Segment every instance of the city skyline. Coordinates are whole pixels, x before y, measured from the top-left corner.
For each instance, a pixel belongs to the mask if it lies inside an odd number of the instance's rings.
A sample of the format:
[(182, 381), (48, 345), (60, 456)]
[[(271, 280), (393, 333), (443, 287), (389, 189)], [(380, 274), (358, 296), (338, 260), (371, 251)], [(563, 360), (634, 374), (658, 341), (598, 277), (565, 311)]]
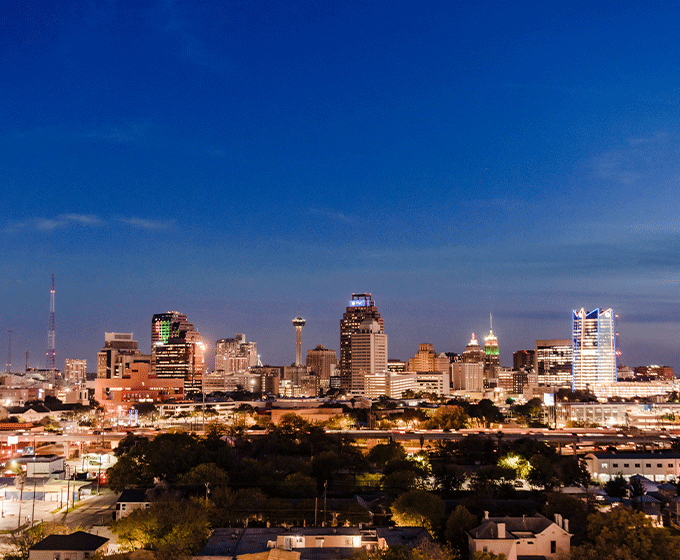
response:
[(350, 293), (372, 291), (385, 322), (392, 356), (407, 360), (426, 341), (438, 351), (462, 351), (473, 331), (483, 340), (492, 313), (503, 365), (511, 363), (512, 351), (533, 347), (534, 340), (570, 338), (570, 309), (612, 308), (618, 313), (622, 364), (661, 363), (680, 369), (677, 179), (680, 175), (680, 133), (677, 22), (680, 4), (580, 2), (558, 5), (530, 1), (505, 4), (281, 1), (274, 4), (157, 2), (140, 5), (96, 0), (84, 7), (54, 1), (47, 6), (12, 2), (0, 5), (0, 60), (3, 64), (0, 135), (2, 218), (0, 222), (0, 351), (7, 354), (7, 331), (12, 330), (12, 364), (44, 367), (48, 342), (50, 277), (56, 275), (55, 362), (62, 369), (65, 358), (94, 360), (106, 332), (132, 332), (148, 353), (148, 318), (172, 308), (187, 314), (207, 341), (246, 332), (267, 363), (291, 363), (296, 359), (291, 317), (306, 317), (302, 351), (322, 344), (339, 352), (338, 322)]
[[(276, 347), (271, 355), (283, 356), (282, 361), (268, 360), (266, 355), (262, 355), (260, 349), (264, 346), (268, 348), (267, 343), (263, 343), (257, 340), (257, 334), (251, 336), (249, 332), (246, 336), (252, 340), (251, 344), (256, 344), (258, 349), (258, 356), (261, 356), (263, 365), (280, 366), (294, 365), (296, 361), (297, 345), (297, 336), (288, 332), (288, 337), (285, 336), (286, 326), (290, 326), (290, 319), (285, 324), (280, 326), (282, 332), (276, 332), (277, 337), (289, 338), (281, 347)], [(432, 344), (437, 353), (446, 352), (454, 352), (462, 356), (464, 351), (469, 347), (470, 342), (453, 341), (447, 346), (445, 342), (441, 341), (446, 339), (446, 333), (440, 333), (431, 338), (440, 342), (432, 342), (432, 340), (406, 341), (405, 345), (402, 350), (397, 353), (391, 350), (387, 358), (406, 361), (418, 351), (418, 347), (423, 344)], [(491, 329), (488, 336), (479, 338), (487, 341), (491, 340), (499, 346), (494, 346), (494, 352), (498, 351), (501, 358), (500, 365), (506, 367), (512, 367), (513, 352), (525, 350), (532, 350), (536, 341), (543, 341), (546, 337), (537, 337), (527, 341), (524, 346), (515, 348), (505, 347), (502, 336), (498, 337), (496, 332)], [(152, 327), (151, 334), (148, 338), (148, 346), (143, 336), (137, 336), (134, 331), (130, 331), (139, 342), (139, 349), (144, 354), (153, 354), (154, 340), (161, 337), (161, 332), (157, 326), (157, 318), (166, 315), (175, 315), (180, 316), (182, 321), (187, 321), (187, 314), (180, 311), (167, 311), (162, 313), (154, 313), (152, 317)], [(88, 371), (92, 372), (96, 371), (97, 358), (104, 336), (108, 332), (119, 332), (108, 328), (106, 332), (102, 332), (97, 348), (93, 350), (94, 356), (82, 356), (60, 355), (58, 342), (56, 353), (57, 357), (56, 366), (58, 370), (64, 371), (64, 367), (59, 364), (67, 359), (86, 359), (88, 366)], [(308, 340), (306, 334), (301, 349), (302, 355), (321, 344), (334, 351), (338, 358), (338, 368), (340, 368), (341, 329), (338, 325), (335, 342), (317, 342), (316, 339)], [(208, 337), (204, 334), (199, 336), (205, 346), (204, 354), (207, 371), (214, 370), (215, 349), (217, 342), (225, 339), (224, 334), (216, 338)], [(360, 294), (354, 293), (347, 303), (350, 307), (346, 308), (344, 318), (350, 309), (355, 309), (352, 304), (362, 297), (371, 303), (370, 309), (377, 309), (377, 305), (373, 308), (372, 294), (364, 293)], [(652, 360), (647, 363), (630, 362), (619, 358), (616, 363), (632, 367), (655, 364), (676, 367), (673, 363), (662, 363), (658, 360)], [(22, 359), (18, 360), (22, 365), (17, 366), (17, 360), (13, 360), (13, 371), (19, 372), (23, 370), (23, 362), (24, 350), (16, 347), (13, 340), (12, 345), (12, 356), (19, 354)], [(47, 354), (29, 360), (29, 367), (41, 369), (46, 368)], [(570, 310), (567, 316), (572, 319), (564, 330), (570, 330), (573, 337), (575, 310)], [(275, 329), (271, 325), (264, 331), (257, 331), (261, 334), (271, 334)], [(66, 341), (65, 348), (77, 348), (71, 341)], [(488, 350), (480, 346), (478, 350), (482, 357)], [(452, 332), (464, 332), (459, 324)], [(289, 354), (293, 357), (289, 362), (285, 357)], [(7, 341), (5, 337), (5, 353), (7, 353)], [(382, 323), (386, 319), (378, 314)], [(511, 326), (509, 332), (517, 332)], [(148, 332), (148, 318), (146, 319), (147, 326), (145, 330)], [(313, 336), (315, 331), (306, 331)], [(482, 328), (477, 332), (486, 332)], [(520, 340), (517, 336), (512, 340)], [(202, 331), (197, 328), (197, 334)], [(388, 329), (385, 334), (391, 334)], [(469, 331), (475, 337), (474, 331)], [(244, 329), (231, 329), (235, 331)], [(187, 323), (192, 328), (192, 323)], [(617, 325), (616, 331), (620, 332)]]

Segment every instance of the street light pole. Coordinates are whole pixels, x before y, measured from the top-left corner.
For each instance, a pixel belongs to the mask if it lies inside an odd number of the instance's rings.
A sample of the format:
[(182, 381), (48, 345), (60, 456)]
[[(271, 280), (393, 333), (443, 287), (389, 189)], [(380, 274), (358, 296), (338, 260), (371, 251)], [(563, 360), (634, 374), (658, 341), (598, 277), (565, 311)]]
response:
[(20, 475), (20, 490), (19, 509), (17, 527), (18, 530), (21, 526), (21, 509), (23, 497), (23, 490), (25, 482), (25, 478), (24, 475)]
[(67, 481), (67, 487), (66, 506), (66, 510), (64, 516), (65, 518), (67, 514), (69, 506), (70, 488), (70, 480), (69, 465), (66, 465), (66, 471), (68, 480)]

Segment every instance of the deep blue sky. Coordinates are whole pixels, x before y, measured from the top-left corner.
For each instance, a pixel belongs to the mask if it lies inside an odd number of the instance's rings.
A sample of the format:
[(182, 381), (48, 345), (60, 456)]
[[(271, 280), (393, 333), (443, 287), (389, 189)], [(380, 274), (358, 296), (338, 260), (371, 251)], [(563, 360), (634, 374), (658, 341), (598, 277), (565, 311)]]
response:
[(680, 369), (678, 184), (680, 177), (680, 4), (627, 2), (296, 2), (14, 2), (0, 3), (0, 273), (0, 356), (7, 353), (7, 329), (13, 329), (13, 364), (20, 369), (29, 350), (29, 365), (45, 367), (51, 273), (56, 273), (57, 366), (67, 357), (87, 358), (92, 372), (106, 331), (134, 332), (142, 350), (149, 351), (151, 315), (168, 310), (182, 310), (209, 341), (243, 332), (258, 343), (263, 362), (282, 365), (294, 361), (294, 315), (305, 316), (304, 349), (320, 344), (339, 350), (339, 319), (352, 292), (371, 292), (384, 318), (391, 357), (406, 359), (421, 342), (433, 342), (437, 351), (462, 351), (472, 331), (483, 337), (492, 312), (503, 364), (510, 364), (513, 350), (533, 347), (535, 338), (569, 338), (572, 308), (613, 307), (621, 317), (619, 331), (626, 365), (664, 363)]

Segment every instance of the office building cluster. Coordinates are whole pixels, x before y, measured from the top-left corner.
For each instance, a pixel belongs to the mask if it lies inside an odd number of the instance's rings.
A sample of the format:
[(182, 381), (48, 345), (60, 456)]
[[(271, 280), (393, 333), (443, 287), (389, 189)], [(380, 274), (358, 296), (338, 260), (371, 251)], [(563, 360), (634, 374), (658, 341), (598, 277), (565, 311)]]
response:
[[(370, 293), (353, 293), (340, 320), (339, 353), (321, 344), (308, 350), (304, 361), (302, 340), (306, 320), (298, 315), (292, 321), (295, 332), (295, 360), (289, 365), (262, 365), (256, 341), (247, 341), (245, 333), (214, 341), (214, 371), (206, 369), (206, 343), (184, 313), (173, 311), (155, 314), (151, 319), (150, 354), (143, 353), (132, 333), (104, 333), (104, 347), (98, 354), (94, 398), (106, 408), (125, 409), (136, 403), (181, 401), (197, 396), (244, 391), (286, 397), (310, 397), (341, 393), (351, 397), (376, 399), (382, 396), (394, 398), (425, 393), (441, 396), (504, 399), (511, 396), (527, 399), (553, 394), (559, 389), (589, 392), (597, 397), (646, 396), (670, 392), (675, 383), (674, 371), (667, 366), (617, 367), (615, 315), (611, 309), (574, 310), (572, 316), (572, 339), (536, 339), (534, 347), (513, 352), (511, 368), (501, 365), (501, 346), (491, 324), (487, 335), (480, 339), (473, 333), (461, 352), (438, 352), (432, 343), (420, 343), (412, 356), (404, 360), (389, 359), (388, 340), (384, 321)], [(75, 398), (86, 399), (78, 391), (86, 382), (86, 364), (85, 360), (67, 359), (63, 377), (63, 383), (76, 388)]]

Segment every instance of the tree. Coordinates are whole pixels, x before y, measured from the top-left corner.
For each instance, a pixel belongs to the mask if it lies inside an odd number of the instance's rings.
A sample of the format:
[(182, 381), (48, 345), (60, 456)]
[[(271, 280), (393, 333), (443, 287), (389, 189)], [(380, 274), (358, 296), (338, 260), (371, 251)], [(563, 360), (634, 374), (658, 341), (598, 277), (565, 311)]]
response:
[(432, 464), (434, 482), (436, 488), (445, 495), (449, 494), (461, 488), (467, 479), (467, 470), (458, 465), (445, 462), (437, 462)]
[(535, 455), (530, 459), (531, 469), (527, 479), (530, 484), (537, 487), (541, 487), (545, 489), (550, 489), (554, 485), (557, 474), (556, 470), (551, 460), (547, 457), (543, 455)]
[(341, 510), (338, 514), (338, 522), (342, 524), (347, 523), (350, 525), (355, 526), (361, 523), (370, 523), (372, 520), (372, 514), (363, 506), (356, 502), (351, 502), (342, 506)]
[(624, 477), (620, 473), (613, 478), (606, 482), (604, 487), (607, 494), (612, 497), (621, 498), (625, 497), (627, 495), (628, 487), (628, 483)]
[(528, 460), (521, 456), (516, 454), (507, 454), (499, 459), (498, 465), (502, 467), (513, 469), (517, 478), (526, 480), (531, 472), (531, 465)]
[(295, 413), (287, 413), (282, 416), (278, 424), (273, 429), (273, 431), (287, 436), (293, 439), (296, 439), (300, 437), (301, 432), (307, 431), (310, 425), (311, 424)]
[(289, 498), (314, 498), (317, 494), (317, 488), (316, 479), (298, 472), (287, 475), (281, 485), (281, 496)]
[(119, 442), (117, 447), (115, 448), (113, 452), (116, 457), (120, 457), (125, 454), (129, 453), (134, 446), (138, 444), (144, 445), (148, 443), (148, 438), (144, 436), (129, 433)]
[(396, 496), (405, 492), (415, 489), (417, 485), (418, 476), (413, 470), (400, 470), (399, 471), (395, 471), (383, 477), (382, 486), (385, 493), (392, 496)]
[(463, 505), (458, 505), (447, 520), (444, 534), (445, 538), (458, 553), (462, 556), (467, 555), (468, 545), (468, 541), (466, 532), (475, 527), (478, 523), (477, 517), (471, 513)]
[(179, 478), (180, 484), (191, 485), (203, 485), (208, 484), (213, 488), (220, 486), (229, 486), (229, 477), (226, 471), (216, 466), (215, 463), (201, 463)]
[(495, 422), (503, 422), (503, 416), (500, 411), (490, 399), (482, 399), (477, 404), (469, 405), (468, 413), (470, 417), (481, 419), (486, 423)]
[(168, 480), (172, 482), (198, 464), (208, 462), (210, 454), (202, 442), (198, 440), (195, 436), (183, 433), (164, 433), (145, 443), (141, 439), (107, 471), (109, 485), (115, 490), (121, 490), (127, 486), (150, 486), (156, 478)]
[(393, 503), (391, 508), (393, 521), (399, 526), (421, 526), (426, 528), (431, 531), (437, 531), (442, 523), (445, 511), (445, 506), (443, 501), (437, 496), (431, 493), (421, 490), (413, 490), (400, 495)]
[(491, 552), (485, 552), (477, 551), (474, 556), (472, 560), (506, 560), (506, 555), (502, 553), (497, 555)]
[(472, 477), (471, 485), (475, 494), (489, 497), (494, 496), (498, 493), (500, 487), (515, 479), (515, 472), (512, 468), (508, 468), (492, 465), (481, 467)]
[(66, 525), (55, 523), (44, 522), (22, 530), (18, 530), (11, 532), (8, 542), (10, 549), (4, 553), (4, 560), (28, 560), (29, 556), (29, 549), (39, 541), (52, 534), (69, 534), (79, 529), (77, 528), (72, 529)]
[(588, 540), (584, 545), (572, 548), (571, 553), (572, 560), (610, 559), (641, 560), (677, 560), (680, 556), (680, 544), (677, 539), (671, 536), (667, 529), (653, 527), (651, 520), (641, 513), (635, 512), (629, 508), (621, 506), (613, 509), (606, 513), (596, 512), (588, 516)]
[(557, 465), (557, 472), (559, 477), (563, 484), (568, 485), (572, 485), (577, 484), (586, 487), (589, 485), (591, 478), (586, 465), (585, 460), (572, 457), (563, 457)]
[(453, 430), (458, 430), (464, 427), (468, 419), (462, 408), (458, 406), (450, 406), (446, 405), (438, 408), (434, 413), (431, 419), (427, 424), (428, 429), (442, 429), (446, 431)]
[(404, 460), (406, 457), (406, 452), (400, 444), (396, 442), (391, 442), (387, 444), (379, 444), (374, 446), (369, 452), (367, 457), (369, 462), (373, 463), (380, 467), (384, 467), (389, 461), (396, 460)]
[(196, 553), (209, 536), (208, 509), (199, 501), (190, 500), (181, 502), (156, 502), (146, 509), (141, 508), (118, 520), (111, 525), (112, 530), (117, 533), (119, 542), (124, 551), (130, 551), (142, 548), (156, 552), (158, 560), (170, 560), (188, 557)]

